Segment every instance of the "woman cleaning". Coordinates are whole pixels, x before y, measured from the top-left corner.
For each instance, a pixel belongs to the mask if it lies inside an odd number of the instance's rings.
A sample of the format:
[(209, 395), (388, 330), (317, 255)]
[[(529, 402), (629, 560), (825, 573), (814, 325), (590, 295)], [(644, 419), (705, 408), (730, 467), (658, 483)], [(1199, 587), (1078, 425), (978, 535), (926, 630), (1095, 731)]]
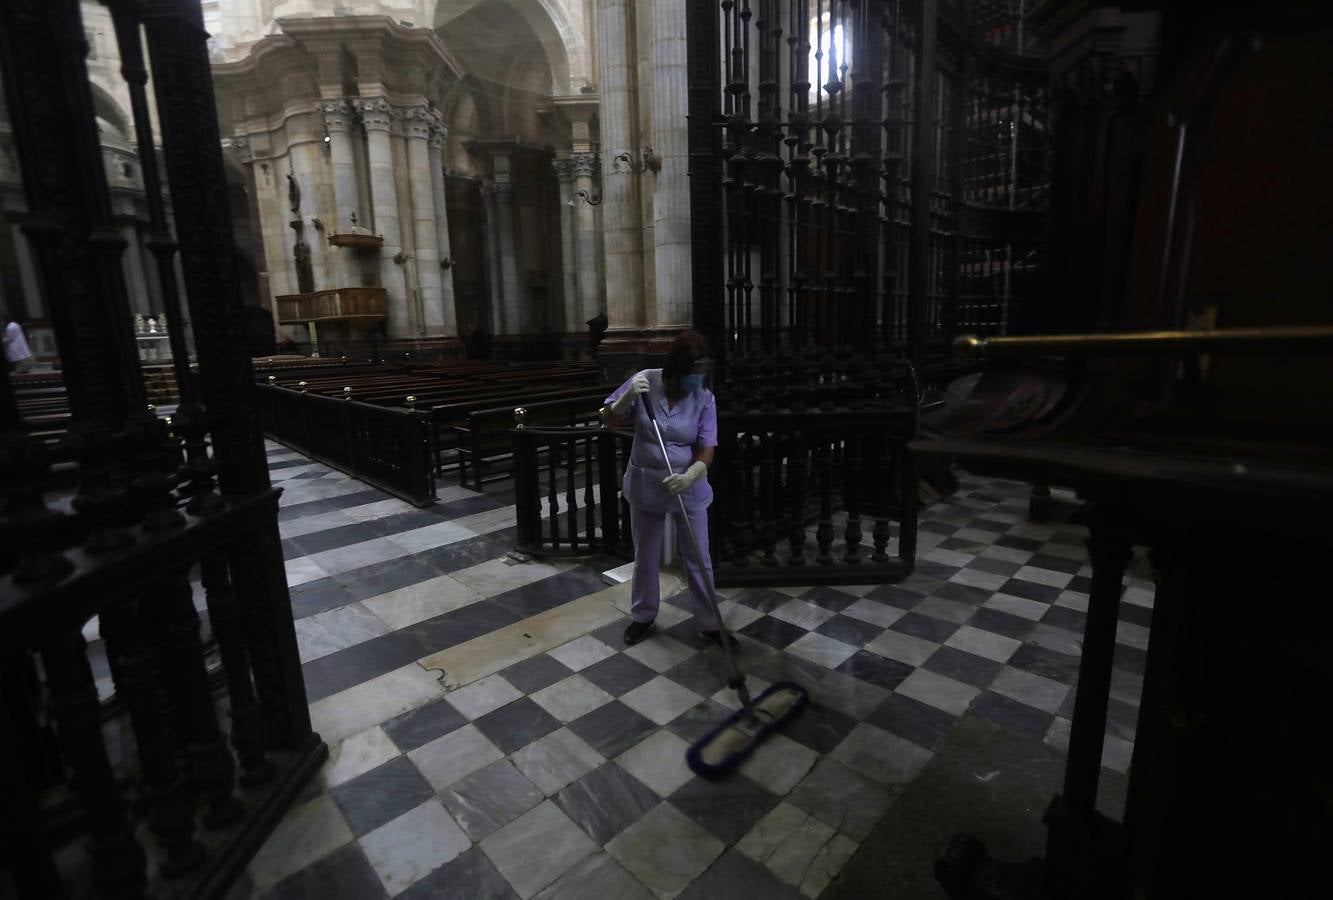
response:
[[(703, 385), (711, 367), (711, 354), (703, 337), (694, 331), (684, 331), (674, 340), (662, 368), (637, 372), (606, 399), (604, 421), (611, 426), (625, 425), (633, 417), (635, 437), (621, 489), (630, 506), (635, 555), (630, 624), (623, 634), (628, 646), (645, 639), (652, 627), (660, 604), (659, 573), (666, 515), (683, 516), (677, 497), (682, 497), (699, 545), (701, 560), (677, 537), (700, 635), (721, 645), (718, 623), (708, 601), (713, 576), (708, 546), (707, 510), (713, 495), (706, 475), (717, 444), (717, 420), (714, 394)], [(652, 404), (668, 457), (665, 461), (645, 404)], [(677, 536), (685, 531), (685, 521), (674, 521)]]

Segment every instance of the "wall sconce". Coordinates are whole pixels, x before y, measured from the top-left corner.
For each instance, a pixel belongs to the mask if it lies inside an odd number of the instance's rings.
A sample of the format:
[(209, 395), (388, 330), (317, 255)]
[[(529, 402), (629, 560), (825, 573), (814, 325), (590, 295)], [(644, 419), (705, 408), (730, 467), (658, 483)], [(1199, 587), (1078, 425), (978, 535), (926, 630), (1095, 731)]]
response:
[(601, 195), (595, 197), (590, 196), (586, 190), (579, 189), (574, 195), (566, 204), (571, 207), (577, 205), (577, 201), (581, 199), (589, 205), (595, 207), (600, 205), (602, 201)]
[(633, 173), (640, 174), (646, 169), (654, 174), (660, 173), (661, 161), (652, 148), (648, 146), (641, 151), (641, 161), (635, 161), (628, 150), (622, 151), (613, 158), (617, 161), (623, 162)]
[(400, 251), (394, 255), (393, 260), (397, 265), (404, 265), (411, 257), (401, 251)]
[(453, 259), (451, 257), (447, 257), (440, 260), (440, 267), (445, 270), (452, 268), (455, 264)]
[(317, 217), (311, 217), (311, 223), (316, 230), (322, 232), (324, 231), (324, 225), (321, 219)]

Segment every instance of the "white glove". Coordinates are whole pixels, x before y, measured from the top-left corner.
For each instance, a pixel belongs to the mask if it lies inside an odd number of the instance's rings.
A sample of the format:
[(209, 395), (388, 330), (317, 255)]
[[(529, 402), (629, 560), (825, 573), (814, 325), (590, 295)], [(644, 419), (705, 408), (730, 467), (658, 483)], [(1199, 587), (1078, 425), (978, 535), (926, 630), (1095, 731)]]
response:
[(639, 395), (645, 395), (649, 393), (650, 385), (648, 378), (644, 373), (640, 372), (632, 378), (630, 389), (612, 404), (611, 410), (617, 417), (624, 417), (637, 399)]
[(678, 495), (692, 486), (706, 475), (707, 467), (702, 461), (694, 461), (683, 474), (671, 474), (663, 479), (663, 484), (672, 496)]

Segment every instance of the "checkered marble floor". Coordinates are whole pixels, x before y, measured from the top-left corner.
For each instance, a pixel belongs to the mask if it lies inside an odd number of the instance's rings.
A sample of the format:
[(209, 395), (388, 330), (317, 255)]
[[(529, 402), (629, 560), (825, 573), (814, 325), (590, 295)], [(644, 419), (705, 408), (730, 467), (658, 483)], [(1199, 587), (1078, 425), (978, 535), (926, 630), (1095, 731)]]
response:
[[(790, 898), (819, 896), (962, 716), (977, 716), (1062, 749), (1067, 740), (1089, 584), (1082, 528), (1026, 523), (1026, 485), (964, 476), (957, 494), (923, 512), (917, 572), (899, 585), (727, 590), (722, 609), (743, 644), (741, 657), (752, 690), (789, 678), (810, 690), (811, 706), (727, 780), (706, 783), (685, 767), (685, 747), (735, 707), (721, 654), (694, 634), (683, 594), (664, 602), (653, 637), (630, 649), (621, 644), (629, 585), (607, 587), (599, 573), (619, 561), (516, 562), (506, 557), (513, 539), (512, 495), (443, 487), (438, 505), (421, 511), (271, 443), (271, 474), (285, 489), (280, 520), (313, 723), (331, 747), (330, 761), (257, 855), (232, 897), (408, 898)], [(1133, 576), (1122, 602), (1104, 766), (1123, 772), (1129, 764), (1152, 602), (1151, 583)]]

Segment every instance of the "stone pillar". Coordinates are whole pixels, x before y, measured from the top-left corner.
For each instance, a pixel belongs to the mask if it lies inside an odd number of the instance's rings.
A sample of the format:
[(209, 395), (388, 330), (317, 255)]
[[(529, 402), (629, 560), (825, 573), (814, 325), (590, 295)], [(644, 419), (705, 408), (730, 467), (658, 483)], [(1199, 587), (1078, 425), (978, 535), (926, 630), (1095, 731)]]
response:
[(501, 273), (499, 227), (495, 187), (494, 183), (483, 184), (481, 191), (485, 209), (486, 225), (487, 270), (490, 293), (490, 300), (488, 312), (488, 322), (479, 324), (484, 324), (492, 334), (500, 333), (502, 327), (503, 311), (503, 281)]
[(448, 226), (446, 186), (442, 160), (442, 147), (448, 136), (448, 130), (436, 114), (428, 143), (433, 202), (435, 212), (437, 257), (441, 264), (440, 279), (440, 293), (441, 329), (438, 333), (449, 336), (456, 336), (458, 332), (453, 268), (443, 268), (443, 262), (452, 259)]
[(409, 183), (412, 208), (418, 302), (417, 332), (435, 337), (442, 333), (444, 320), (440, 292), (440, 275), (434, 187), (428, 141), (437, 121), (435, 111), (423, 106), (409, 111), (405, 117)]
[(305, 241), (310, 249), (310, 260), (315, 282), (314, 291), (337, 288), (333, 252), (337, 249), (326, 244), (325, 233), (314, 228), (313, 219), (320, 217), (320, 199), (324, 170), (322, 131), (317, 110), (313, 110), (305, 118), (307, 127), (301, 128), (295, 124), (301, 119), (294, 119), (288, 124), (290, 139), (288, 154), (288, 166), (300, 189), (300, 204), (298, 213), (288, 210), (292, 221), (300, 220), (301, 228), (293, 226), (288, 237), (288, 255), (292, 255), (292, 248), (298, 238)]
[(636, 123), (636, 62), (634, 32), (631, 26), (632, 0), (599, 0), (598, 9), (600, 19), (598, 33), (601, 145), (603, 153), (602, 214), (608, 316), (611, 329), (639, 329), (645, 325), (642, 273), (642, 225), (638, 175), (617, 156), (623, 153), (637, 156)]
[(126, 243), (122, 261), (131, 310), (134, 314), (153, 315), (154, 311), (143, 261), (142, 248), (137, 226), (134, 221), (123, 218), (118, 222), (117, 230)]
[(328, 132), (335, 214), (334, 221), (325, 224), (329, 233), (343, 233), (353, 231), (352, 217), (358, 208), (358, 188), (352, 138), (353, 115), (347, 100), (337, 100), (321, 104), (323, 120)]
[(588, 200), (596, 196), (593, 178), (597, 163), (596, 155), (591, 153), (576, 153), (571, 157), (575, 179), (575, 203), (574, 210), (577, 223), (577, 252), (579, 307), (578, 317), (581, 324), (596, 316), (602, 307), (601, 295), (600, 262), (601, 257), (598, 244), (597, 209)]
[(523, 291), (519, 280), (517, 251), (515, 239), (513, 209), (513, 184), (507, 182), (496, 182), (493, 189), (497, 216), (496, 231), (498, 242), (500, 270), (503, 290), (503, 301), (500, 334), (521, 334), (521, 316), (523, 300)]
[(574, 177), (572, 160), (566, 158), (553, 160), (559, 188), (559, 213), (562, 273), (563, 329), (567, 334), (579, 331), (585, 320), (579, 320), (578, 276), (576, 254), (577, 213), (573, 206), (574, 190)]
[(692, 320), (691, 277), (690, 199), (688, 173), (688, 83), (685, 3), (672, 0), (655, 0), (652, 4), (652, 109), (652, 145), (661, 164), (653, 197), (653, 229), (656, 320), (653, 325), (682, 325)]
[(380, 261), (381, 284), (387, 291), (387, 333), (390, 338), (411, 337), (411, 317), (403, 267), (393, 259), (402, 251), (402, 245), (390, 133), (393, 111), (384, 98), (368, 98), (356, 101), (367, 131), (367, 148), (373, 204), (374, 230), (383, 237)]

